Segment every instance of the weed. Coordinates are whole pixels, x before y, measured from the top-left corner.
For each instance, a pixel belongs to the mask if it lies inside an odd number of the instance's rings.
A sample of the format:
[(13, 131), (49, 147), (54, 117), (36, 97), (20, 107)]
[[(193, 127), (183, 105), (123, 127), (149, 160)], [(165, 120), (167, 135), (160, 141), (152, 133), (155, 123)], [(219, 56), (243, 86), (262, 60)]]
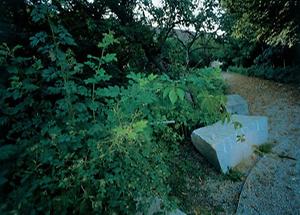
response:
[(261, 155), (268, 154), (272, 152), (272, 149), (274, 145), (273, 143), (267, 143), (257, 146), (255, 146), (254, 152), (259, 155)]
[(225, 174), (225, 179), (231, 180), (231, 181), (235, 182), (242, 181), (244, 177), (244, 174), (243, 173), (239, 171), (234, 169), (230, 169), (228, 172), (228, 173)]

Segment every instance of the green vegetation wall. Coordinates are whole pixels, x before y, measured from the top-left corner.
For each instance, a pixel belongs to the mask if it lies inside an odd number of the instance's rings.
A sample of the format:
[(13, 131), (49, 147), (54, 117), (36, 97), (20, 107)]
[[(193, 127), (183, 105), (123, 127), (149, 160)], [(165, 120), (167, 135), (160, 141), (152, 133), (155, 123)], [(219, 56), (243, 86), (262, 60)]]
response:
[[(147, 2), (133, 1), (95, 1), (91, 4), (87, 1), (33, 1), (5, 1), (1, 6), (2, 11), (9, 11), (3, 19), (13, 31), (21, 32), (10, 38), (2, 37), (5, 42), (0, 47), (0, 56), (1, 70), (6, 73), (0, 85), (0, 125), (2, 131), (0, 135), (0, 214), (134, 214), (138, 211), (146, 211), (153, 199), (157, 197), (161, 199), (166, 210), (175, 206), (174, 197), (170, 196), (171, 191), (170, 182), (172, 176), (170, 166), (182, 140), (188, 137), (193, 128), (213, 123), (226, 117), (223, 92), (225, 87), (220, 75), (220, 69), (206, 68), (200, 69), (181, 62), (172, 48), (164, 55), (176, 60), (168, 62), (161, 60), (161, 53), (169, 34), (174, 27), (174, 22), (183, 18), (189, 14), (190, 1), (166, 1), (164, 8), (171, 22), (165, 22), (165, 14)], [(162, 30), (158, 33), (143, 18), (137, 18), (134, 14), (135, 7), (144, 7), (161, 18)], [(167, 67), (181, 72), (167, 74)]]

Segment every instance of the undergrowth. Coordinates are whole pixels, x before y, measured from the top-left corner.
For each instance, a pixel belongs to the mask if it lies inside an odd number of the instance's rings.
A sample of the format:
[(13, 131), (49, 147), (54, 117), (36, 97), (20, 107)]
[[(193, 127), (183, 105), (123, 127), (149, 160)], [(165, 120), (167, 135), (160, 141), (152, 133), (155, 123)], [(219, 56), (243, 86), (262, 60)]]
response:
[(0, 177), (1, 204), (0, 214), (132, 214), (138, 211), (146, 211), (152, 200), (157, 197), (161, 199), (166, 209), (173, 208), (177, 202), (170, 197), (171, 188), (170, 183), (174, 178), (171, 159), (178, 154), (178, 144), (190, 134), (190, 130), (196, 127), (212, 123), (226, 117), (224, 106), (225, 100), (223, 95), (224, 85), (218, 69), (207, 68), (203, 69), (193, 69), (189, 74), (183, 75), (175, 80), (166, 75), (131, 73), (126, 76), (127, 84), (115, 84), (114, 77), (108, 68), (118, 60), (111, 48), (119, 43), (112, 32), (106, 33), (98, 44), (99, 56), (87, 55), (84, 61), (79, 61), (73, 50), (77, 45), (75, 40), (56, 17), (56, 9), (54, 5), (40, 4), (31, 13), (32, 19), (42, 30), (30, 38), (32, 56), (26, 56), (26, 50), (19, 45), (12, 48), (5, 44), (1, 46), (0, 57), (1, 63), (9, 74), (9, 81), (3, 84), (1, 91), (1, 113), (0, 160), (1, 164)]
[(298, 66), (290, 66), (283, 68), (284, 67), (279, 67), (273, 68), (272, 66), (264, 65), (255, 65), (247, 68), (243, 67), (230, 66), (228, 69), (229, 72), (237, 73), (249, 76), (261, 77), (261, 78), (287, 83), (297, 83), (300, 79), (300, 67)]

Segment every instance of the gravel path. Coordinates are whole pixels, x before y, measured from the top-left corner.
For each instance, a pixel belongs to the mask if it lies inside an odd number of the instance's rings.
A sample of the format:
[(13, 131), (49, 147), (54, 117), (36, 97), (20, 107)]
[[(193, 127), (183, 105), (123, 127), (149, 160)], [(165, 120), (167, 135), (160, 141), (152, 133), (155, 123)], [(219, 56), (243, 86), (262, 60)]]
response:
[(293, 86), (281, 84), (270, 81), (229, 73), (222, 74), (230, 87), (230, 92), (238, 93), (248, 101), (251, 115), (264, 115), (268, 117), (269, 121), (269, 135), (270, 143), (275, 143), (271, 153), (264, 155), (251, 170), (245, 181), (240, 196), (236, 213), (239, 214), (300, 214), (300, 88)]

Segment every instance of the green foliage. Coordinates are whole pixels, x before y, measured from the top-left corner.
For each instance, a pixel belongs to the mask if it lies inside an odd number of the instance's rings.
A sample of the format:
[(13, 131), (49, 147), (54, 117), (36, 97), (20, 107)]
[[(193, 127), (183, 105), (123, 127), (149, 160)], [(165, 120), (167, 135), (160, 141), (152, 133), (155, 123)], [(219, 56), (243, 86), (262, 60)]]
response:
[[(144, 102), (149, 99), (150, 105), (146, 107), (150, 110), (152, 123), (156, 123), (157, 119), (160, 122), (176, 121), (175, 128), (179, 134), (184, 135), (185, 133), (178, 130), (183, 129), (190, 129), (196, 126), (210, 124), (226, 116), (224, 111), (223, 113), (223, 108), (225, 104), (225, 98), (223, 94), (225, 86), (221, 77), (220, 70), (211, 68), (207, 68), (203, 69), (194, 69), (191, 73), (181, 77), (178, 79), (172, 79), (165, 74), (161, 76), (151, 75), (147, 76), (140, 74), (130, 74), (128, 77), (132, 79), (135, 84), (131, 86), (134, 87), (130, 93), (138, 92), (134, 99), (138, 101), (140, 100)], [(128, 101), (133, 105), (136, 101)], [(148, 116), (149, 118), (149, 110), (147, 110)], [(144, 90), (141, 93), (140, 90)], [(152, 99), (149, 98), (150, 95)], [(147, 102), (144, 106), (148, 104)]]
[(250, 76), (254, 76), (263, 78), (277, 81), (281, 82), (296, 83), (300, 80), (300, 73), (299, 66), (289, 66), (284, 68), (280, 67), (274, 68), (270, 66), (266, 65), (259, 66), (253, 65), (255, 66), (247, 67), (249, 68), (230, 66), (228, 69), (229, 72), (232, 72)]
[(222, 59), (225, 70), (229, 66), (235, 66), (249, 68), (250, 71), (245, 71), (240, 68), (240, 72), (244, 74), (250, 74), (269, 79), (286, 82), (295, 82), (299, 81), (299, 72), (296, 70), (299, 65), (298, 57), (299, 35), (299, 25), (300, 17), (298, 12), (300, 7), (299, 2), (286, 0), (271, 1), (242, 1), (222, 0), (221, 4), (224, 10), (224, 13), (221, 19), (221, 27), (225, 33), (224, 36), (224, 45), (223, 49), (224, 54)]
[(245, 176), (242, 172), (239, 171), (234, 169), (230, 169), (226, 175), (225, 174), (225, 178), (234, 182), (242, 181)]
[(254, 150), (255, 152), (256, 153), (260, 155), (267, 154), (272, 152), (272, 147), (273, 149), (274, 145), (273, 143), (267, 143), (260, 145), (254, 148), (256, 149)]
[(248, 73), (247, 69), (243, 67), (231, 66), (229, 67), (228, 67), (227, 71), (230, 72), (236, 73), (240, 74), (247, 75)]
[[(188, 74), (174, 78), (164, 75), (133, 73), (127, 74), (127, 85), (115, 84), (110, 67), (117, 62), (117, 54), (109, 52), (109, 48), (119, 42), (111, 32), (103, 35), (103, 39), (98, 45), (100, 55), (89, 55), (83, 60), (78, 60), (74, 50), (78, 46), (72, 36), (57, 18), (57, 8), (45, 3), (34, 8), (31, 13), (33, 21), (44, 29), (46, 25), (49, 30), (38, 32), (30, 38), (31, 48), (27, 49), (36, 54), (32, 57), (23, 57), (17, 53), (21, 47), (17, 46), (11, 49), (5, 44), (1, 47), (0, 58), (9, 75), (8, 81), (1, 90), (1, 127), (6, 131), (1, 137), (0, 147), (1, 151), (0, 188), (5, 195), (1, 196), (2, 205), (0, 209), (1, 213), (35, 214), (39, 213), (54, 214), (67, 214), (71, 213), (82, 214), (131, 214), (137, 211), (144, 211), (154, 197), (160, 197), (167, 209), (172, 206), (168, 196), (170, 191), (168, 184), (170, 173), (168, 159), (169, 155), (176, 152), (176, 145), (170, 146), (190, 134), (186, 132), (193, 127), (211, 123), (224, 117), (223, 81), (220, 76), (220, 71), (211, 68), (195, 69)], [(169, 125), (168, 121), (176, 122)]]
[(223, 0), (222, 4), (227, 11), (235, 17), (235, 21), (232, 27), (234, 36), (240, 38), (246, 38), (249, 40), (257, 41), (259, 40), (276, 47), (278, 45), (292, 47), (298, 42), (299, 36), (299, 22), (300, 18), (298, 13), (300, 5), (297, 1), (281, 0), (272, 0), (268, 1), (250, 0), (243, 1)]
[[(30, 40), (33, 47), (37, 47), (42, 53), (41, 58), (13, 58), (7, 60), (15, 62), (7, 68), (10, 75), (10, 87), (1, 91), (1, 115), (6, 122), (8, 132), (1, 144), (1, 152), (5, 154), (0, 161), (6, 164), (12, 161), (13, 167), (1, 173), (1, 184), (8, 194), (1, 209), (3, 212), (24, 213), (88, 213), (130, 213), (136, 210), (136, 204), (144, 205), (148, 199), (157, 196), (166, 201), (166, 197), (169, 190), (166, 181), (168, 174), (168, 168), (163, 159), (165, 153), (155, 141), (152, 135), (153, 129), (144, 117), (140, 116), (139, 106), (152, 102), (153, 98), (144, 92), (141, 96), (149, 97), (135, 103), (128, 102), (132, 97), (132, 91), (136, 84), (124, 89), (117, 86), (109, 86), (108, 82), (111, 76), (107, 74), (103, 66), (116, 60), (115, 54), (105, 54), (105, 49), (116, 41), (111, 34), (104, 35), (104, 39), (99, 45), (102, 50), (102, 57), (88, 56), (87, 62), (81, 63), (77, 62), (73, 53), (69, 48), (64, 51), (64, 46), (73, 44), (71, 37), (63, 27), (46, 20), (51, 28), (53, 35), (38, 34)], [(41, 22), (47, 15), (41, 15), (45, 10), (41, 10), (38, 14), (32, 13), (33, 17), (38, 16), (35, 20)], [(2, 49), (2, 57), (10, 56), (9, 51)], [(17, 159), (12, 160), (17, 152)]]
[(162, 52), (162, 56), (164, 57), (166, 61), (170, 62), (171, 65), (176, 65), (174, 66), (183, 65), (185, 62), (185, 53), (184, 48), (180, 42), (175, 38), (173, 37), (169, 37), (166, 41), (163, 47)]
[(203, 124), (204, 125), (212, 123), (221, 118), (224, 117), (224, 112), (222, 111), (225, 103), (225, 98), (223, 95), (224, 89), (225, 87), (222, 78), (221, 80), (220, 70), (211, 68), (207, 68), (203, 69), (194, 69), (190, 71), (190, 74), (187, 74), (178, 80), (172, 81), (166, 76), (163, 77), (163, 81), (172, 85), (164, 88), (163, 96), (168, 98), (173, 105), (174, 103), (174, 110), (173, 114), (178, 113), (181, 115), (175, 116), (170, 116), (170, 119), (174, 119), (179, 122), (186, 126), (190, 129), (195, 126)]
[(284, 68), (285, 67), (278, 67), (274, 68), (270, 66), (253, 66), (249, 68), (248, 74), (252, 76), (256, 76), (264, 78), (282, 82), (287, 82), (292, 83), (290, 82), (298, 83), (300, 75), (299, 68), (299, 66), (288, 66)]
[(242, 143), (245, 142), (246, 139), (244, 134), (240, 134), (242, 135), (237, 135), (237, 137), (236, 138), (238, 143)]

